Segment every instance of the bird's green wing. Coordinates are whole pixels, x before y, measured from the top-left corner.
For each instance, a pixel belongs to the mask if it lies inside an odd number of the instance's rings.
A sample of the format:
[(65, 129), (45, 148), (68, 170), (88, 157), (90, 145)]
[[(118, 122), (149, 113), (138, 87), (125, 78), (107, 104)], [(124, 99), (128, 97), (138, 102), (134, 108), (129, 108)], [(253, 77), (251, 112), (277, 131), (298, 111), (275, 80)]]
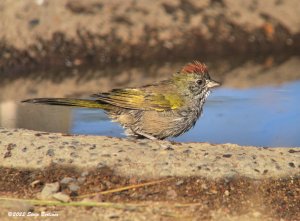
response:
[(172, 93), (166, 92), (162, 93), (151, 91), (146, 90), (148, 89), (131, 89), (116, 89), (108, 93), (103, 93), (92, 95), (99, 100), (106, 103), (116, 106), (129, 109), (148, 110), (163, 111), (174, 110), (180, 108), (183, 104), (183, 99), (179, 95)]

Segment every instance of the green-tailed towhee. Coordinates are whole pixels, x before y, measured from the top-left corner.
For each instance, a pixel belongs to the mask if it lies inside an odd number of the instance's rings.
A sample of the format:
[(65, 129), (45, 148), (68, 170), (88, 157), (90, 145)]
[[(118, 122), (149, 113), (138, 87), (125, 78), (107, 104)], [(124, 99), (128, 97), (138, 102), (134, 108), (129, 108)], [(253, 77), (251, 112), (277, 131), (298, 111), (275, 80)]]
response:
[(92, 95), (95, 99), (44, 98), (29, 99), (22, 102), (72, 106), (90, 108), (97, 108), (105, 110), (108, 115), (111, 119), (120, 123), (125, 129), (127, 134), (131, 136), (142, 137), (152, 139), (163, 139), (169, 137), (176, 137), (187, 131), (194, 126), (202, 111), (203, 105), (209, 93), (210, 89), (220, 85), (220, 84), (210, 78), (208, 71), (206, 66), (198, 61), (195, 61), (186, 65), (178, 72), (173, 75), (170, 79), (162, 81), (158, 83), (137, 88), (115, 89), (107, 93), (101, 93)]

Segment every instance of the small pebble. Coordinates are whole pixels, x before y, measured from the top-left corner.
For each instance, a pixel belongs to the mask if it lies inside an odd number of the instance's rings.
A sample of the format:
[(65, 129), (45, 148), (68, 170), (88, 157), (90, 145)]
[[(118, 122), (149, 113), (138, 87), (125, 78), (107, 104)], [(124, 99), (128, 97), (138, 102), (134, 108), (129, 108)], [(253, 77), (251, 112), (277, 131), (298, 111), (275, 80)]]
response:
[(4, 155), (4, 158), (8, 158), (12, 156), (11, 151), (7, 151)]
[(53, 198), (62, 202), (69, 202), (71, 201), (70, 196), (61, 192), (59, 192), (52, 195)]
[(224, 192), (225, 196), (229, 196), (230, 194), (228, 190), (227, 190)]
[(300, 152), (300, 150), (298, 151), (291, 149), (287, 152), (291, 153), (295, 153)]
[(187, 149), (182, 152), (186, 154), (187, 154), (191, 153), (191, 150)]
[(170, 146), (168, 146), (165, 150), (171, 151), (175, 150)]
[(8, 143), (7, 150), (11, 150), (16, 147), (16, 144), (10, 143), (9, 145)]
[(289, 165), (290, 167), (295, 168), (295, 164), (292, 162), (290, 162)]
[(94, 145), (92, 145), (89, 149), (91, 150), (96, 148), (96, 147), (95, 143)]
[(176, 182), (176, 186), (179, 186), (183, 184), (185, 182), (182, 180), (180, 180)]
[(70, 156), (74, 158), (78, 158), (79, 157), (77, 153), (73, 152), (72, 153), (71, 151)]
[(54, 150), (52, 149), (48, 149), (47, 153), (45, 154), (51, 157), (55, 155), (54, 152)]
[(70, 177), (65, 177), (59, 182), (62, 184), (68, 184), (75, 181), (75, 179)]
[(68, 184), (70, 185), (68, 186), (70, 191), (72, 192), (76, 192), (80, 189), (79, 185), (78, 185), (74, 183), (70, 183), (72, 184)]
[(38, 18), (34, 18), (35, 19), (31, 19), (29, 22), (29, 26), (32, 28), (36, 26), (40, 23), (40, 20)]
[(101, 163), (98, 163), (96, 168), (98, 169), (105, 168), (107, 166), (105, 164), (100, 162)]
[(57, 182), (53, 183), (47, 183), (44, 187), (41, 192), (41, 199), (51, 199), (53, 194), (57, 192), (58, 192), (58, 191), (60, 187), (59, 183)]

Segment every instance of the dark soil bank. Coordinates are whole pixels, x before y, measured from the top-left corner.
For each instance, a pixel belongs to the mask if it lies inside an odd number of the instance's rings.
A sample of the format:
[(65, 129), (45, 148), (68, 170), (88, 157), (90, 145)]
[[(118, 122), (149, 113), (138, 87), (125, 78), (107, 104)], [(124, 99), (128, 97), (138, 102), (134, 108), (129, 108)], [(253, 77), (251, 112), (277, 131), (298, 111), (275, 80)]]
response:
[(285, 1), (279, 0), (260, 1), (252, 0), (239, 1), (229, 0), (178, 0), (138, 1), (131, 0), (125, 1), (119, 0), (109, 1), (89, 0), (83, 1), (59, 0), (23, 1), (7, 0), (0, 2), (0, 70), (12, 67), (26, 67), (50, 64), (73, 66), (78, 66), (86, 63), (107, 64), (126, 61), (133, 62), (153, 62), (166, 59), (193, 58), (210, 54), (228, 54), (233, 52), (246, 54), (261, 53), (298, 53), (300, 46), (300, 2), (296, 0)]
[[(191, 177), (187, 178), (179, 177), (174, 177), (154, 185), (126, 190), (108, 194), (95, 194), (90, 197), (86, 196), (84, 200), (90, 200), (100, 202), (131, 203), (149, 203), (153, 206), (156, 203), (165, 203), (166, 207), (178, 203), (169, 215), (156, 208), (156, 213), (160, 214), (160, 221), (165, 216), (176, 218), (180, 220), (220, 220), (212, 214), (217, 211), (222, 211), (223, 215), (231, 217), (237, 216), (241, 220), (297, 220), (299, 217), (300, 200), (299, 202), (300, 181), (298, 177), (291, 178), (255, 180), (244, 177), (235, 177), (223, 179), (212, 180), (202, 177)], [(72, 200), (79, 201), (83, 199), (80, 196), (87, 194), (114, 189), (126, 186), (144, 183), (149, 181), (140, 179), (136, 177), (127, 178), (116, 175), (109, 168), (104, 168), (91, 171), (80, 171), (73, 168), (63, 168), (53, 166), (40, 170), (21, 170), (5, 168), (0, 168), (1, 175), (0, 182), (0, 192), (1, 196), (24, 198), (36, 198), (41, 191), (46, 183), (51, 183), (58, 182), (60, 186), (60, 191), (71, 196)], [(65, 212), (62, 208), (58, 207), (54, 209), (63, 217)], [(130, 213), (136, 213), (137, 208), (131, 209)], [(36, 212), (40, 209), (36, 207), (30, 209)], [(123, 220), (121, 214), (116, 220)], [(245, 218), (242, 214), (248, 214)]]

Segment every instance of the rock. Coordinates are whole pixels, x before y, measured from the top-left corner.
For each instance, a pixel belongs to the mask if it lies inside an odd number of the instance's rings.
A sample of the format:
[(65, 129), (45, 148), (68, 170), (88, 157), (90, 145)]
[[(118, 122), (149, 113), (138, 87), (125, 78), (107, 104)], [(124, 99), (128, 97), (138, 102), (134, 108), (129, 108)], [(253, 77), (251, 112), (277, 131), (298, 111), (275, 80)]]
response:
[(48, 149), (46, 155), (51, 156), (49, 157), (53, 157), (55, 154), (53, 149)]
[(68, 184), (75, 181), (75, 179), (70, 177), (65, 177), (59, 182), (62, 184)]
[(57, 193), (59, 190), (60, 186), (58, 182), (54, 182), (56, 183), (49, 183), (45, 184), (45, 185), (42, 191), (41, 192), (40, 198), (43, 199), (51, 199), (54, 193)]
[(76, 183), (72, 183), (68, 186), (70, 191), (72, 192), (76, 192), (80, 189), (79, 185), (75, 184)]
[(66, 194), (61, 192), (58, 192), (52, 195), (53, 198), (62, 202), (70, 202), (71, 200), (70, 196)]
[(179, 186), (183, 184), (184, 182), (184, 180), (180, 180), (176, 182), (176, 186)]
[(228, 190), (227, 189), (224, 193), (225, 196), (229, 196), (230, 194)]

